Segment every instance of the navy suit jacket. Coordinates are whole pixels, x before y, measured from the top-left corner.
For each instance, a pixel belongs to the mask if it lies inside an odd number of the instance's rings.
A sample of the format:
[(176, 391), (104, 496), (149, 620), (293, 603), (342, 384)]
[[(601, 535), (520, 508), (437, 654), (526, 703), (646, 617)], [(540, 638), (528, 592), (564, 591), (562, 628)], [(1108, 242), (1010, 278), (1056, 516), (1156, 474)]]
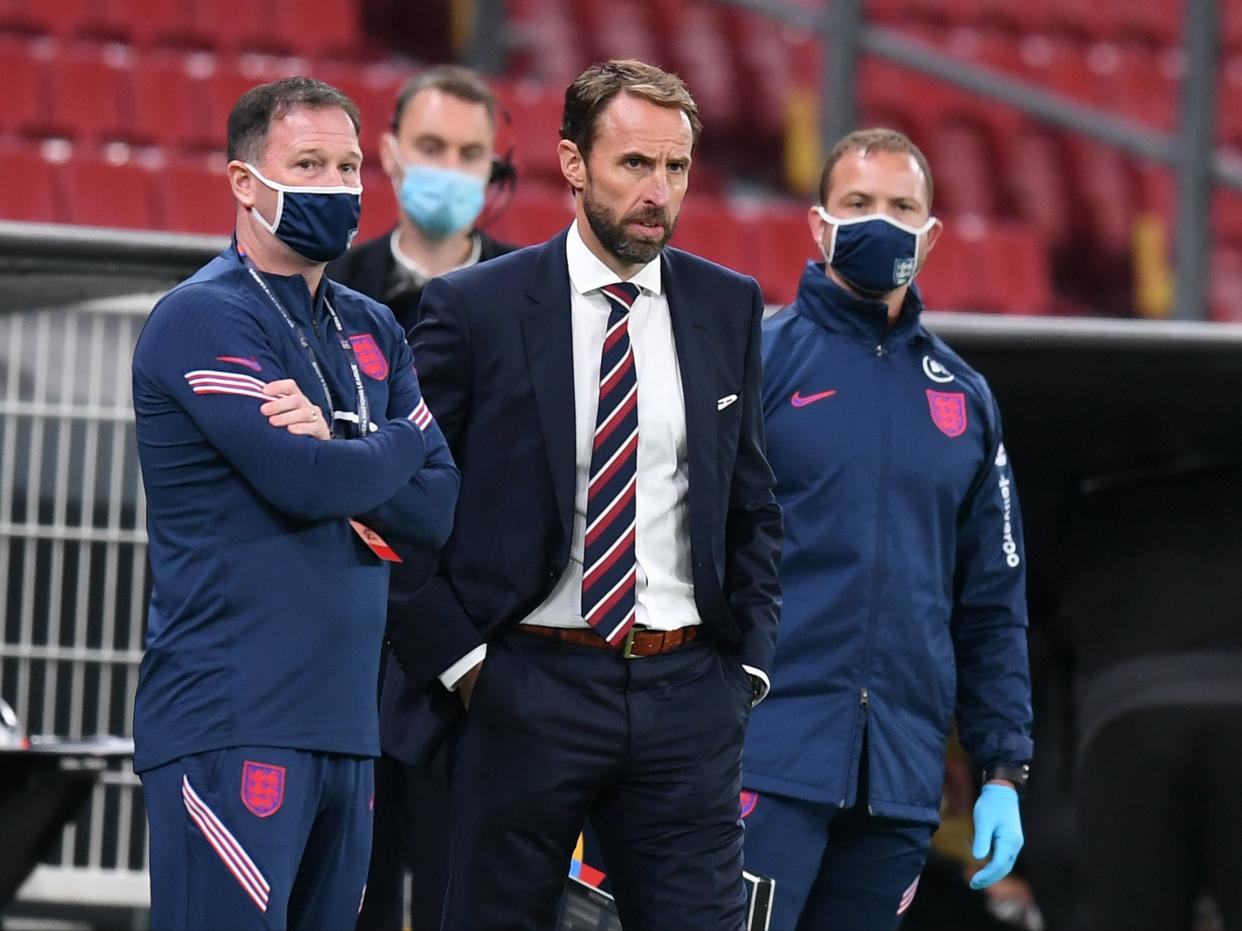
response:
[[(567, 229), (551, 240), (429, 281), (412, 341), (421, 390), (449, 444), (462, 477), (453, 533), (441, 554), (438, 570), (416, 593), (405, 595), (388, 632), (407, 689), (443, 689), (434, 678), (477, 646), (517, 624), (548, 596), (569, 562), (575, 488), (575, 428), (570, 285), (566, 254)], [(781, 518), (764, 449), (761, 356), (762, 295), (755, 280), (674, 248), (662, 252), (662, 281), (668, 301), (684, 393), (687, 432), (689, 529), (695, 599), (705, 631), (743, 663), (768, 672), (773, 656), (780, 602), (777, 567), (782, 537)], [(441, 696), (425, 695), (416, 704), (441, 705)], [(385, 701), (386, 714), (401, 714), (400, 705)]]

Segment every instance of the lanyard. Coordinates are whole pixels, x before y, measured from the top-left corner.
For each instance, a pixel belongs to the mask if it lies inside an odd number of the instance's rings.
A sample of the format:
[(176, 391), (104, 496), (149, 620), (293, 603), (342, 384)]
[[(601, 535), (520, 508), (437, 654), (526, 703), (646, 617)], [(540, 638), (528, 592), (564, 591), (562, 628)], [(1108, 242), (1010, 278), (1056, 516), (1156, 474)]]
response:
[(259, 272), (250, 257), (243, 254), (242, 259), (249, 273), (278, 311), (308, 355), (310, 363), (318, 379), (330, 413), (329, 423), (334, 436), (337, 419), (358, 423), (359, 435), (365, 437), (374, 427), (370, 417), (369, 402), (361, 377), (361, 373), (352, 344), (345, 338), (342, 324), (330, 302), (325, 298), (325, 306), (330, 316), (338, 338), (338, 343), (345, 355), (350, 366), (358, 401), (358, 414), (336, 411), (330, 390), (314, 349), (304, 332), (288, 312)]

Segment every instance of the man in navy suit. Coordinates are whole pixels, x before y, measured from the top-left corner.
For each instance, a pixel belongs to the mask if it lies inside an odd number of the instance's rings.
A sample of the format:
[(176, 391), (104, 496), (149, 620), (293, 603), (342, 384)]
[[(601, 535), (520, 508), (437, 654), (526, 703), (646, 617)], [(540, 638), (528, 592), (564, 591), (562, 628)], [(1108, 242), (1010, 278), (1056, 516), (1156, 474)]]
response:
[(413, 339), (421, 385), (463, 473), (455, 527), (437, 572), (389, 638), (410, 683), (455, 690), (468, 710), (454, 744), (451, 872), (445, 910), (446, 929), (554, 927), (575, 838), (590, 816), (626, 929), (658, 927), (740, 929), (744, 923), (739, 796), (740, 753), (750, 707), (766, 694), (779, 608), (777, 570), (782, 528), (763, 446), (760, 349), (761, 293), (755, 281), (676, 249), (666, 249), (685, 191), (700, 123), (694, 102), (679, 78), (637, 61), (614, 61), (588, 69), (567, 90), (558, 157), (575, 199), (574, 224), (550, 241), (429, 282)]

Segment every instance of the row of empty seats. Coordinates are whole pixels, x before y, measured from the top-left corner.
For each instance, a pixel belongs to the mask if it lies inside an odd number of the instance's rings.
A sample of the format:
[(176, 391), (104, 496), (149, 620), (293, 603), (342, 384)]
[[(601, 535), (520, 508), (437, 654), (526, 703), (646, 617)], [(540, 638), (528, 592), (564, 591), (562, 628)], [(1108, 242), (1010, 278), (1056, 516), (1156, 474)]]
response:
[[(102, 152), (75, 152), (68, 143), (46, 143), (38, 148), (25, 147), (0, 141), (0, 157), (18, 184), (6, 185), (1, 218), (98, 226), (225, 234), (232, 228), (233, 214), (222, 157), (167, 159), (149, 152), (136, 155), (116, 145)], [(943, 307), (1038, 314), (1052, 309), (1047, 252), (1036, 234), (1020, 226), (976, 221), (946, 232), (922, 280), (930, 300)], [(674, 243), (758, 277), (770, 302), (783, 303), (791, 299), (804, 262), (817, 254), (807, 226), (805, 206), (795, 203), (732, 200), (695, 192), (685, 202)], [(501, 212), (489, 209), (487, 229), (496, 236), (522, 245), (540, 241), (565, 226), (573, 209), (563, 188), (524, 184)], [(383, 234), (395, 221), (395, 203), (386, 178), (373, 167), (364, 178), (366, 190), (360, 239)]]
[(143, 48), (196, 48), (225, 51), (255, 51), (301, 55), (356, 54), (364, 43), (360, 4), (341, 0), (326, 3), (321, 0), (0, 0), (0, 32), (46, 36), (67, 40), (87, 39), (119, 42)]

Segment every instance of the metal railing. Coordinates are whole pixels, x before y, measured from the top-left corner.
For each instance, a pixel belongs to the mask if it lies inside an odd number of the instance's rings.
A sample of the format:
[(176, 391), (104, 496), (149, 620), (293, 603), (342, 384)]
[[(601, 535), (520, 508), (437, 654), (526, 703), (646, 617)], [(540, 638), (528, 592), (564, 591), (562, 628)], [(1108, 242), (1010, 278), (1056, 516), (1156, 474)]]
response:
[[(129, 736), (143, 642), (148, 584), (144, 499), (137, 460), (130, 388), (130, 359), (137, 336), (155, 295), (103, 299), (62, 308), (0, 314), (0, 603), (4, 609), (4, 629), (0, 647), (0, 695), (12, 705), (29, 733), (75, 738), (100, 734)], [(58, 848), (27, 884), (22, 897), (139, 905), (146, 898), (146, 836), (139, 782), (125, 759), (103, 774), (82, 814), (66, 828)]]

